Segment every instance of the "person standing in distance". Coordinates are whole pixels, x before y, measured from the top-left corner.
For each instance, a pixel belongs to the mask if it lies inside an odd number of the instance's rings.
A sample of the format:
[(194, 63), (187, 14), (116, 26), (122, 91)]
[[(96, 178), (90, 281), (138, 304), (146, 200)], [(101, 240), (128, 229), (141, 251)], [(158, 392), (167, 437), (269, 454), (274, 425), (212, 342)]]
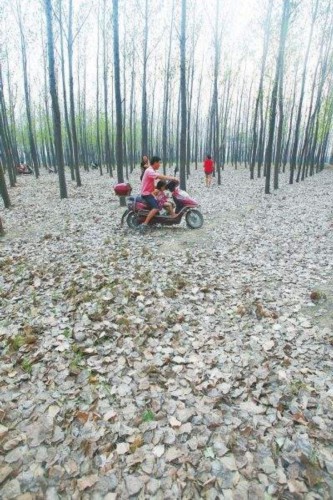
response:
[(149, 165), (149, 160), (148, 156), (144, 155), (143, 154), (142, 159), (140, 164), (141, 172), (140, 177), (140, 181), (142, 181), (143, 176), (145, 172), (145, 171)]
[(211, 185), (212, 179), (212, 175), (214, 171), (214, 163), (210, 155), (207, 155), (205, 160), (203, 164), (205, 176), (206, 187), (210, 187)]
[(143, 176), (141, 186), (141, 196), (150, 208), (150, 210), (145, 220), (139, 227), (140, 230), (143, 231), (147, 228), (149, 223), (154, 216), (159, 212), (159, 207), (158, 202), (154, 195), (152, 194), (155, 188), (155, 180), (173, 180), (178, 181), (178, 179), (174, 177), (161, 174), (157, 172), (160, 167), (161, 158), (157, 156), (153, 156), (150, 160), (150, 165), (146, 169)]

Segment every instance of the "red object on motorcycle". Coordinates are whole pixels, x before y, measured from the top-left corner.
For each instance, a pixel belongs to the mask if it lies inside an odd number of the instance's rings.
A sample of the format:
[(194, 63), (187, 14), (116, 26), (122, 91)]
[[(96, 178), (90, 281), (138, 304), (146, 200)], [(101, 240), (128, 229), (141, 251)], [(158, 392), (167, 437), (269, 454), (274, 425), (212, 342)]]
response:
[(147, 203), (141, 202), (137, 202), (135, 205), (135, 209), (138, 210), (149, 210), (149, 205), (145, 204)]
[(117, 196), (128, 196), (131, 194), (132, 188), (130, 184), (128, 183), (119, 183), (114, 185), (114, 191)]

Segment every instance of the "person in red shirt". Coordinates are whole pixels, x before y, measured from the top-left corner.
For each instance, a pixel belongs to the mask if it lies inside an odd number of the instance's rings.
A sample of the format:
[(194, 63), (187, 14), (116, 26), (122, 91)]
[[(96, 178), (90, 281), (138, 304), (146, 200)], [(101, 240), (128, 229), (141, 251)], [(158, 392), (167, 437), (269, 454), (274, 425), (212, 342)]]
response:
[(205, 160), (204, 161), (203, 165), (205, 176), (206, 187), (211, 187), (212, 175), (214, 171), (214, 163), (210, 155), (207, 155)]
[(146, 168), (142, 179), (141, 188), (141, 196), (146, 202), (149, 206), (150, 210), (144, 222), (138, 227), (142, 232), (146, 229), (150, 221), (159, 211), (159, 206), (157, 201), (154, 195), (152, 194), (155, 189), (155, 180), (159, 179), (166, 180), (179, 180), (174, 177), (161, 174), (157, 172), (160, 166), (161, 159), (157, 156), (153, 156), (150, 161), (150, 166)]

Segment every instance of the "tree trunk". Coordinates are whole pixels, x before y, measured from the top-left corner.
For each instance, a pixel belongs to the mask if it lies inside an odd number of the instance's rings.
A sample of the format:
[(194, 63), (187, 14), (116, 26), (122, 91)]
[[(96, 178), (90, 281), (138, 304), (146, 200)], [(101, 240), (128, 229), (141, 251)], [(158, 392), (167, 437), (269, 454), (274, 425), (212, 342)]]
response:
[(123, 142), (123, 162), (125, 167), (125, 171), (126, 179), (128, 179), (128, 165), (127, 142), (127, 126), (126, 122), (127, 112), (127, 84), (126, 71), (127, 55), (126, 51), (127, 47), (126, 34), (127, 36), (126, 29), (124, 31), (124, 39), (122, 44), (124, 48), (123, 53), (123, 94), (122, 103), (123, 107), (122, 118)]
[(284, 118), (283, 109), (283, 67), (280, 73), (279, 90), (278, 89), (279, 95), (278, 99), (279, 109), (279, 119), (277, 135), (276, 147), (274, 167), (274, 180), (273, 184), (275, 191), (279, 186), (279, 172), (281, 163), (282, 151), (282, 144), (283, 122)]
[(263, 95), (263, 83), (266, 64), (268, 50), (269, 44), (271, 20), (272, 9), (274, 1), (270, 0), (268, 5), (268, 9), (265, 21), (264, 40), (263, 51), (261, 65), (261, 69), (259, 85), (255, 108), (254, 120), (253, 124), (252, 143), (252, 150), (250, 170), (250, 178), (254, 180), (254, 169), (257, 158), (258, 137), (257, 128), (258, 116), (260, 109), (260, 105), (262, 105)]
[[(187, 106), (187, 140), (186, 163), (186, 173), (188, 179), (190, 175), (191, 149), (191, 116), (192, 100), (193, 94), (194, 72), (195, 68), (194, 67), (194, 57), (192, 56), (191, 65), (190, 63), (188, 71), (189, 77), (188, 92), (187, 101), (188, 105)], [(194, 39), (193, 44), (194, 46)]]
[(315, 5), (312, 17), (311, 27), (305, 56), (303, 70), (301, 88), (300, 97), (295, 128), (295, 135), (291, 153), (290, 164), (290, 171), (289, 184), (293, 184), (294, 178), (294, 173), (296, 166), (298, 150), (299, 143), (300, 127), (302, 112), (303, 103), (304, 97), (305, 85), (310, 48), (312, 41), (315, 22), (317, 17), (318, 7), (319, 0), (315, 0)]
[(61, 129), (61, 120), (59, 104), (57, 90), (55, 72), (54, 45), (52, 17), (52, 5), (51, 0), (44, 0), (44, 4), (46, 16), (47, 26), (48, 52), (49, 74), (49, 79), (50, 91), (52, 102), (53, 124), (55, 148), (58, 167), (58, 171), (60, 190), (60, 198), (67, 198), (67, 192), (64, 168), (64, 164)]
[(292, 130), (292, 125), (293, 121), (294, 113), (296, 98), (297, 76), (297, 67), (295, 73), (294, 86), (292, 104), (291, 108), (290, 115), (288, 130), (288, 135), (285, 147), (284, 149), (282, 166), (283, 170), (284, 174), (287, 163), (289, 155), (289, 150), (291, 138)]
[(284, 55), (290, 15), (290, 0), (284, 0), (283, 6), (283, 10), (280, 33), (279, 51), (277, 60), (275, 77), (273, 85), (270, 109), (269, 132), (266, 150), (265, 159), (266, 176), (265, 183), (265, 194), (270, 194), (270, 179), (273, 150), (273, 144), (275, 128), (276, 113), (278, 89), (278, 86), (281, 81), (284, 68)]
[[(100, 171), (100, 175), (103, 175), (102, 164), (101, 146), (100, 129), (100, 124), (99, 97), (100, 93), (99, 80), (99, 52), (100, 36), (98, 30), (97, 37), (97, 41), (96, 64), (96, 134), (97, 156), (97, 161)], [(98, 4), (98, 26), (100, 22), (100, 18), (99, 3)], [(95, 157), (94, 160), (95, 162)]]
[(132, 58), (131, 81), (130, 99), (129, 132), (129, 151), (130, 171), (132, 172), (134, 168), (135, 164), (135, 139), (134, 141), (135, 134), (135, 130), (134, 107), (134, 102), (135, 80), (135, 51), (134, 42), (133, 40), (132, 54)]
[(167, 158), (167, 130), (169, 107), (170, 79), (170, 73), (171, 75), (170, 67), (171, 61), (172, 39), (173, 28), (174, 20), (174, 13), (175, 1), (173, 0), (172, 5), (172, 11), (170, 27), (168, 48), (168, 52), (166, 69), (165, 74), (164, 96), (163, 103), (163, 117), (162, 140), (162, 151), (163, 169), (163, 173), (166, 174), (166, 165), (170, 158)]
[[(119, 30), (118, 7), (118, 0), (113, 0), (113, 39), (114, 61), (114, 85), (115, 93), (116, 115), (116, 150), (117, 172), (118, 183), (124, 182), (123, 167), (123, 145), (122, 122), (122, 103), (121, 98), (120, 75), (119, 39)], [(126, 205), (124, 197), (120, 197), (120, 204), (122, 207)]]
[(148, 22), (148, 0), (145, 0), (145, 19), (143, 55), (143, 70), (142, 93), (142, 106), (141, 127), (142, 141), (141, 146), (141, 150), (142, 155), (149, 155), (148, 146), (148, 128), (147, 105), (147, 71), (148, 49), (148, 35), (149, 31)]
[(17, 2), (17, 8), (19, 24), (22, 57), (23, 71), (24, 92), (26, 112), (27, 118), (28, 128), (28, 132), (30, 148), (31, 157), (34, 170), (36, 178), (40, 177), (39, 176), (39, 164), (35, 140), (33, 130), (30, 99), (30, 95), (28, 78), (27, 61), (26, 42), (23, 30), (23, 24), (22, 20), (21, 11), (19, 4)]
[(201, 67), (201, 72), (200, 76), (197, 101), (196, 118), (195, 123), (194, 142), (195, 146), (194, 147), (194, 152), (195, 170), (197, 170), (198, 166), (198, 161), (199, 141), (199, 137), (198, 139), (199, 131), (199, 110), (201, 98), (201, 92), (202, 82), (203, 72)]
[(212, 118), (214, 134), (213, 142), (214, 144), (214, 150), (213, 157), (214, 157), (217, 175), (217, 185), (221, 185), (220, 153), (220, 140), (219, 117), (218, 94), (218, 82), (220, 61), (221, 45), (220, 19), (220, 0), (216, 0), (215, 15), (214, 42), (214, 81), (213, 86), (212, 109)]
[(186, 108), (186, 4), (186, 0), (182, 0), (181, 19), (180, 51), (180, 87), (181, 109), (181, 121), (180, 144), (180, 185), (181, 189), (186, 190), (186, 121), (187, 117)]
[[(69, 164), (71, 172), (71, 178), (74, 182), (75, 178), (74, 165), (73, 150), (72, 137), (68, 113), (67, 94), (66, 88), (65, 69), (64, 43), (63, 38), (63, 32), (62, 9), (62, 0), (58, 0), (59, 18), (60, 37), (61, 59), (61, 67), (62, 81), (63, 95), (64, 113), (65, 121), (68, 143), (68, 150), (69, 154), (68, 156)], [(46, 71), (46, 64), (45, 69)]]
[(104, 9), (103, 32), (103, 72), (104, 94), (104, 106), (105, 128), (104, 132), (105, 136), (105, 160), (107, 171), (112, 176), (111, 152), (110, 145), (109, 129), (108, 106), (108, 60), (106, 30), (106, 0), (104, 0)]
[(6, 165), (8, 172), (10, 184), (11, 187), (14, 187), (16, 183), (16, 173), (15, 154), (13, 151), (12, 141), (10, 136), (10, 132), (8, 124), (7, 113), (4, 95), (3, 88), (2, 67), (0, 62), (0, 134), (1, 146), (0, 151), (2, 151), (4, 155), (4, 159), (6, 160)]
[[(5, 208), (9, 208), (11, 205), (9, 194), (7, 189), (5, 177), (2, 165), (0, 164), (0, 193), (4, 203)], [(0, 228), (0, 234), (1, 232), (1, 226)]]
[(69, 80), (70, 107), (71, 126), (72, 134), (73, 151), (74, 161), (74, 165), (76, 181), (78, 187), (82, 186), (79, 167), (78, 152), (78, 146), (75, 116), (74, 86), (73, 71), (73, 42), (74, 44), (73, 35), (73, 0), (69, 0), (69, 9), (68, 32), (68, 58)]

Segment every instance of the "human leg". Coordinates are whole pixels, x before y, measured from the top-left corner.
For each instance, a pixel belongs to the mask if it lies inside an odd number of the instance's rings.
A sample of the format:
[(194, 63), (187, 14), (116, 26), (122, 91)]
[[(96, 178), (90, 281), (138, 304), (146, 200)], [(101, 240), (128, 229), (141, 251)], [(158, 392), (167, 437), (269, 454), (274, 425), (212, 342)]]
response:
[(150, 207), (150, 210), (146, 217), (146, 218), (142, 225), (144, 225), (144, 226), (148, 225), (152, 218), (159, 212), (159, 208), (158, 203), (156, 199), (153, 195), (143, 195), (142, 197)]
[(143, 225), (148, 225), (149, 223), (152, 219), (159, 211), (159, 210), (154, 208), (150, 210), (144, 222), (143, 221)]
[(164, 205), (164, 207), (168, 213), (169, 216), (174, 216), (176, 215), (175, 212), (173, 205), (171, 202), (166, 202)]

